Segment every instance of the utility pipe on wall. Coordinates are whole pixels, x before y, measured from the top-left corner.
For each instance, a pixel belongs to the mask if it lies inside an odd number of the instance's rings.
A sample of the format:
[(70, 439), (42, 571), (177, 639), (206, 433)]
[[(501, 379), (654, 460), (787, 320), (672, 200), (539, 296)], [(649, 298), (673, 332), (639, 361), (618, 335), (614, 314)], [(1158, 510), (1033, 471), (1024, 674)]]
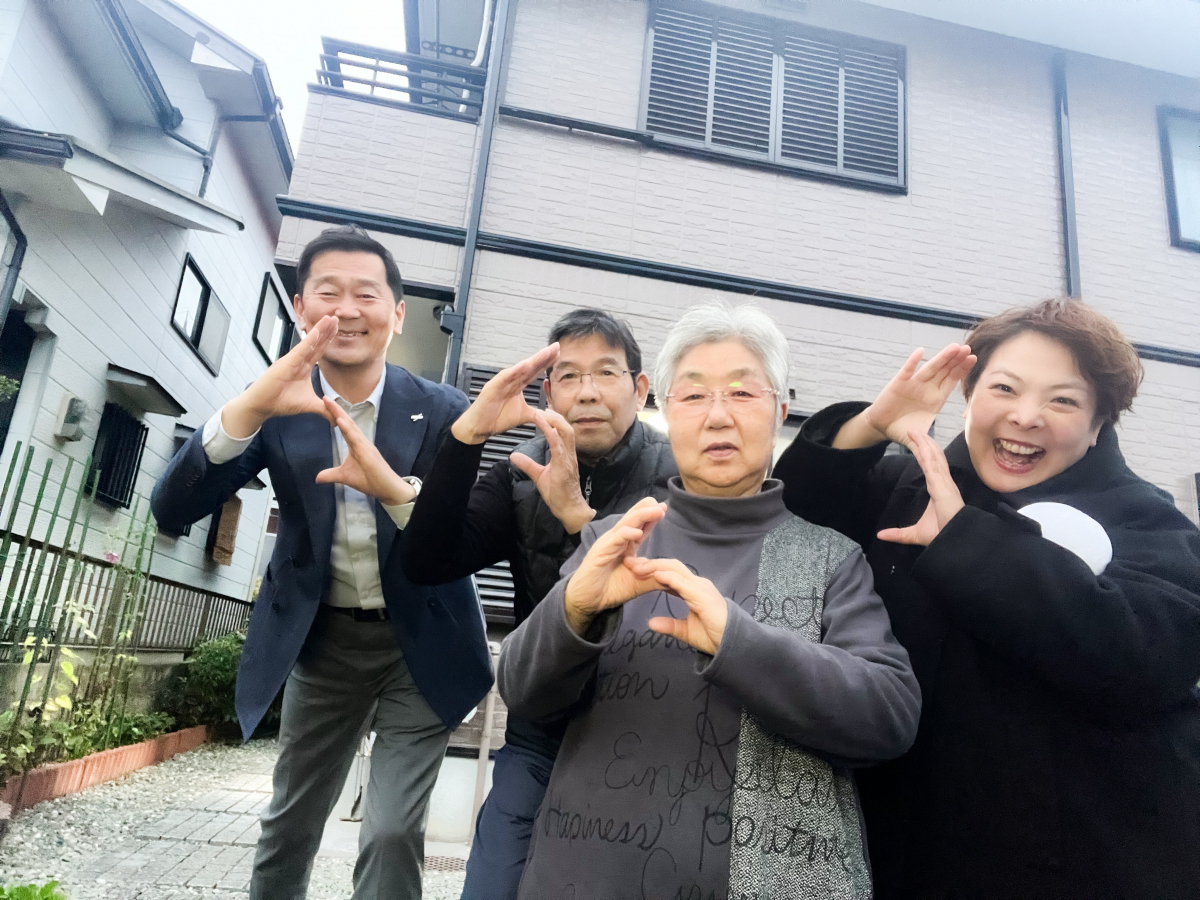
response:
[(469, 295), (485, 192), (488, 166), (498, 110), (510, 4), (510, 0), (498, 0), (494, 17), (490, 51), (488, 55), (487, 76), (480, 118), (481, 129), (480, 150), (471, 199), (462, 264), (454, 305), (443, 310), (440, 323), (443, 331), (451, 336), (442, 381), (454, 385), (458, 375)]

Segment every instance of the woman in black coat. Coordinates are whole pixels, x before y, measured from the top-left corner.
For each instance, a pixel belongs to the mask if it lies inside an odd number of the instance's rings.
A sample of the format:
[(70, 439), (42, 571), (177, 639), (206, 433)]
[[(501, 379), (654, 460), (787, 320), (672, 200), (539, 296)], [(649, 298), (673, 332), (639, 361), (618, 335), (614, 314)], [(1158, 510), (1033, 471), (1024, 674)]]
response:
[[(789, 509), (812, 522), (835, 527), (864, 546), (897, 637), (908, 650), (924, 696), (918, 739), (906, 756), (858, 774), (878, 898), (1004, 898), (1008, 900), (1182, 900), (1200, 897), (1200, 536), (1167, 494), (1133, 474), (1124, 462), (1113, 425), (1132, 402), (1142, 373), (1135, 351), (1110, 321), (1076, 301), (1049, 301), (986, 320), (968, 337), (969, 346), (951, 345), (919, 369), (919, 349), (873, 403), (837, 403), (810, 418), (776, 467)], [(965, 430), (943, 452), (927, 435), (935, 415), (960, 381), (968, 400)], [(888, 439), (905, 443), (914, 453), (883, 456)]]

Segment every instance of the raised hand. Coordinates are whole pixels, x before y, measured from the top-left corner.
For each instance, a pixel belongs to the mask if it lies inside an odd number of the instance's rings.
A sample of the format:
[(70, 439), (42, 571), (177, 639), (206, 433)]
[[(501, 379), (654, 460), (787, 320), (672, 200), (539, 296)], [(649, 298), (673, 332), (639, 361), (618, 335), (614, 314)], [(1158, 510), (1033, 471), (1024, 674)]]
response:
[(386, 505), (398, 505), (410, 502), (417, 496), (415, 488), (399, 476), (384, 459), (374, 444), (369, 441), (345, 411), (330, 398), (326, 397), (322, 399), (325, 413), (342, 433), (346, 441), (348, 451), (342, 465), (319, 472), (314, 480), (318, 483), (340, 483), (378, 499)]
[(564, 597), (565, 612), (568, 623), (577, 634), (584, 635), (592, 619), (600, 612), (618, 606), (643, 593), (662, 588), (656, 579), (639, 577), (623, 562), (634, 555), (654, 526), (665, 514), (667, 505), (646, 497), (632, 507), (610, 530), (598, 538), (568, 582)]
[(870, 406), (844, 426), (832, 445), (839, 450), (867, 446), (888, 440), (911, 446), (908, 435), (915, 430), (926, 434), (951, 393), (975, 364), (976, 358), (966, 345), (950, 344), (922, 366), (923, 348), (915, 350)]
[(960, 492), (951, 475), (947, 459), (938, 444), (924, 432), (914, 429), (908, 436), (908, 441), (925, 475), (930, 501), (920, 520), (910, 527), (883, 529), (877, 535), (880, 540), (913, 545), (928, 546), (948, 523), (965, 505)]
[(653, 579), (666, 591), (683, 600), (689, 610), (686, 618), (656, 617), (649, 620), (649, 629), (676, 638), (709, 655), (715, 655), (721, 644), (728, 617), (727, 601), (711, 581), (695, 574), (680, 561), (673, 559), (652, 559), (630, 558), (624, 564), (640, 579)]
[(552, 513), (570, 534), (578, 533), (595, 515), (595, 510), (589, 506), (580, 489), (578, 464), (575, 445), (575, 435), (571, 426), (562, 415), (552, 410), (533, 412), (534, 421), (546, 438), (550, 453), (549, 463), (542, 465), (523, 453), (510, 454), (511, 462), (535, 483), (542, 498)]
[(534, 410), (526, 403), (523, 392), (525, 387), (539, 374), (554, 364), (558, 359), (559, 345), (554, 343), (525, 360), (500, 372), (488, 381), (472, 404), (454, 423), (451, 430), (456, 439), (465, 444), (480, 444), (493, 435), (505, 432), (519, 425), (534, 422)]
[(227, 403), (222, 411), (222, 427), (232, 438), (245, 438), (255, 433), (268, 418), (305, 413), (314, 413), (329, 418), (325, 408), (312, 386), (312, 369), (338, 331), (339, 323), (335, 316), (325, 316), (310, 330), (298, 344), (274, 363), (240, 395)]

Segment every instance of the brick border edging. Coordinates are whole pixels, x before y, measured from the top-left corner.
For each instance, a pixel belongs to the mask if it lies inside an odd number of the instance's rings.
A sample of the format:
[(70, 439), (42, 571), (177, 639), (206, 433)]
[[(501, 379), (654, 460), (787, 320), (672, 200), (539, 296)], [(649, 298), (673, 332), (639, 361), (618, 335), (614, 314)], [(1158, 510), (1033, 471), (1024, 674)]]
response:
[[(0, 802), (12, 806), (11, 815), (44, 801), (61, 797), (107, 781), (123, 777), (139, 769), (161, 762), (178, 754), (192, 750), (207, 740), (207, 727), (202, 725), (173, 732), (140, 743), (94, 753), (76, 760), (42, 766), (9, 778), (0, 796)], [(19, 793), (21, 803), (15, 804)]]

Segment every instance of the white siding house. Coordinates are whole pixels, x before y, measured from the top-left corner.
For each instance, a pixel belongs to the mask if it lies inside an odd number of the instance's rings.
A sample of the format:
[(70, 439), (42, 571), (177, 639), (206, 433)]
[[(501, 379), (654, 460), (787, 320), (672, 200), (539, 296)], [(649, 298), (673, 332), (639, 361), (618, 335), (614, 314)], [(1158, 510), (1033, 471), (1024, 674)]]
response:
[[(272, 327), (291, 307), (273, 264), (281, 218), (273, 198), (286, 191), (293, 161), (265, 64), (169, 0), (8, 0), (0, 5), (0, 192), (12, 217), (9, 246), (23, 233), (25, 250), (3, 321), (6, 373), (22, 381), (15, 403), (0, 406), (1, 471), (7, 472), (16, 446), (33, 447), (37, 467), (43, 459), (84, 461), (92, 454), (109, 409), (136, 435), (148, 428), (122, 499), (143, 504), (180, 440), (262, 372), (290, 333), (290, 322)], [(205, 551), (209, 522), (197, 523), (186, 536), (158, 535), (152, 573), (166, 580), (245, 602), (265, 521), (268, 490), (245, 490), (233, 562), (218, 566)], [(55, 432), (64, 396), (84, 402), (81, 433), (66, 438)], [(86, 552), (97, 556), (105, 532), (126, 507), (118, 502), (96, 504), (92, 527), (97, 543)], [(258, 329), (266, 348), (254, 340), (265, 290), (268, 322)]]
[[(1122, 444), (1134, 470), (1171, 493), (1194, 520), (1200, 456), (1200, 117), (1200, 6), (1188, 0), (1161, 0), (1148, 4), (809, 0), (497, 0), (480, 16), (457, 15), (458, 41), (444, 38), (454, 5), (440, 4), (441, 39), (431, 39), (434, 3), (411, 0), (407, 48), (326, 47), (339, 56), (313, 87), (277, 254), (286, 265), (325, 221), (359, 221), (392, 245), (406, 277), (454, 291), (456, 307), (441, 319), (451, 333), (447, 374), (460, 380), (463, 366), (505, 366), (541, 347), (552, 321), (576, 305), (602, 306), (630, 319), (651, 363), (666, 331), (684, 308), (714, 296), (757, 302), (781, 324), (791, 343), (793, 411), (808, 414), (836, 400), (870, 398), (916, 345), (932, 349), (962, 337), (970, 322), (1013, 306), (1072, 292), (1112, 317), (1139, 346), (1148, 374), (1134, 412), (1122, 424)], [(497, 21), (501, 33), (486, 60), (471, 52), (481, 21)], [(943, 442), (958, 431), (963, 404), (952, 401), (936, 427)], [(465, 63), (487, 72), (487, 89), (466, 89)]]

